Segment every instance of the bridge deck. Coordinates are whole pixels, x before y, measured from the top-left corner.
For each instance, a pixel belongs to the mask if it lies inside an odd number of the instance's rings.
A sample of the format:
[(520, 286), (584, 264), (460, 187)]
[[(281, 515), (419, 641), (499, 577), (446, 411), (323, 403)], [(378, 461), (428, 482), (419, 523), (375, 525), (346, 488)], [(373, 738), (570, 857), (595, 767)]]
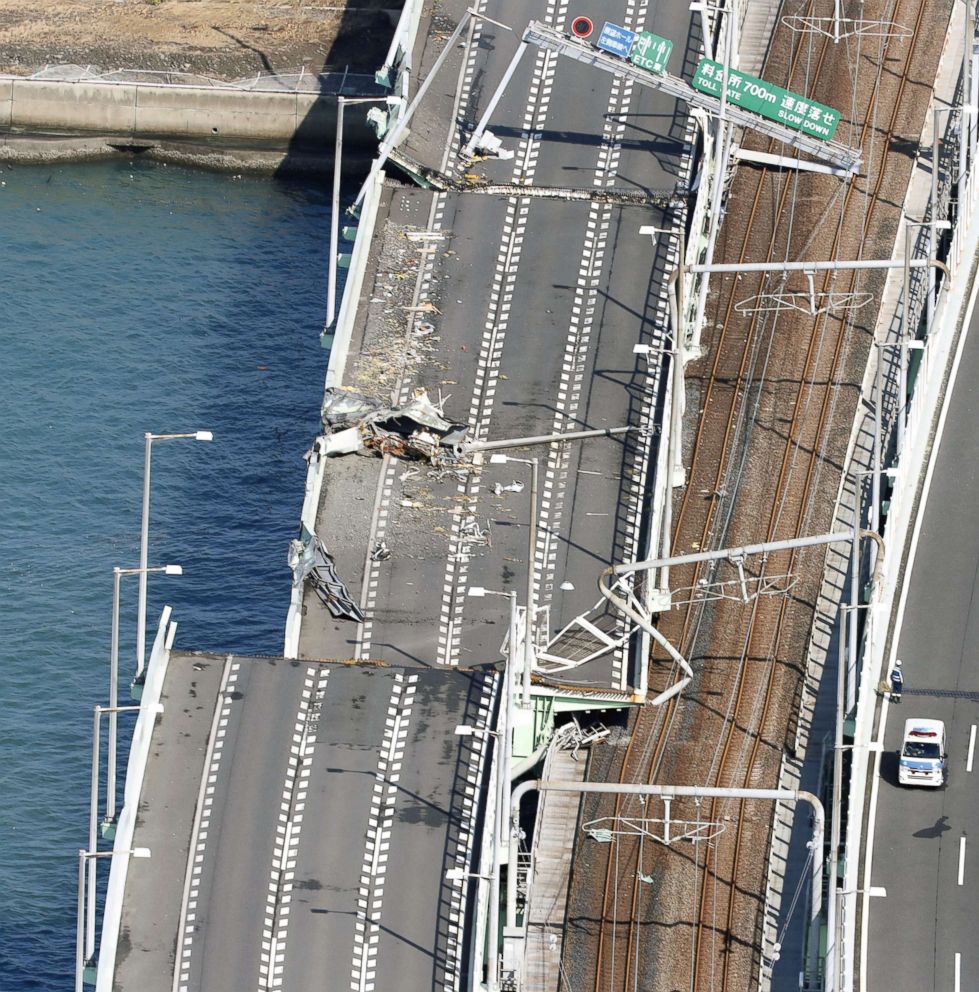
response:
[[(490, 726), (495, 711), (497, 678), (494, 671), (410, 670), (363, 665), (176, 653), (171, 658), (142, 795), (134, 845), (151, 847), (152, 858), (133, 862), (128, 877), (116, 974), (117, 987), (170, 992), (175, 965), (180, 989), (235, 992), (255, 988), (341, 988), (364, 992), (388, 987), (444, 988), (466, 978), (471, 948), (456, 929), (477, 887), (471, 880), (446, 881), (449, 868), (479, 872), (482, 798), (491, 749), (486, 736), (459, 737), (456, 725)], [(200, 794), (197, 816), (187, 797)]]

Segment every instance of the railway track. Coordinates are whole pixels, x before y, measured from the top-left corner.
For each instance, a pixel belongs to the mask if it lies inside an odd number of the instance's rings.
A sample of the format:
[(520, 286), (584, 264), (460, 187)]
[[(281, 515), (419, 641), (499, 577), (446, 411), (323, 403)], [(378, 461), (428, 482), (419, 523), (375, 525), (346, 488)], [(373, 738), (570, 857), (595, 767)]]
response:
[[(826, 463), (837, 422), (840, 382), (861, 380), (862, 368), (848, 380), (845, 365), (856, 349), (865, 362), (869, 335), (853, 321), (826, 313), (806, 321), (769, 321), (759, 314), (738, 320), (734, 304), (750, 294), (738, 277), (719, 287), (711, 368), (704, 378), (690, 473), (675, 519), (674, 552), (798, 536), (830, 510), (840, 469)], [(760, 960), (760, 896), (771, 811), (743, 801), (717, 800), (699, 807), (674, 805), (673, 815), (718, 825), (712, 842), (669, 852), (640, 836), (618, 837), (606, 861), (590, 985), (598, 992), (689, 988), (693, 992), (744, 989), (757, 977)], [(798, 598), (809, 623), (811, 608), (803, 592), (738, 604), (693, 602), (663, 618), (663, 630), (701, 669), (692, 694), (638, 712), (621, 769), (620, 780), (730, 786), (770, 785), (785, 735), (786, 700), (794, 699), (802, 670), (798, 660)], [(891, 38), (878, 53), (875, 76), (863, 88), (859, 137), (870, 177), (863, 190), (854, 182), (834, 191), (825, 179), (807, 181), (829, 191), (829, 200), (799, 249), (793, 236), (794, 186), (771, 170), (757, 172), (746, 220), (729, 236), (724, 259), (815, 257), (853, 257), (853, 243), (863, 252), (891, 221), (896, 150), (909, 115), (909, 82), (927, 20), (924, 0), (879, 4), (880, 17), (914, 27), (910, 39)], [(828, 38), (817, 45), (798, 35), (789, 59), (789, 88), (825, 95), (819, 80), (840, 69), (838, 52)], [(754, 576), (821, 572), (821, 551), (783, 553), (754, 568)], [(854, 292), (865, 275), (826, 273), (820, 291)], [(650, 816), (622, 798), (603, 807), (605, 815)], [(698, 565), (670, 585), (694, 588), (708, 574)], [(734, 513), (750, 500), (752, 510), (747, 524)], [(775, 338), (776, 325), (790, 340), (781, 346)], [(828, 238), (825, 233), (833, 210), (839, 211)], [(678, 727), (683, 744), (670, 747)], [(765, 277), (759, 277), (756, 293), (765, 292)], [(760, 453), (764, 464), (746, 472)], [(758, 490), (749, 494), (743, 483), (753, 481)], [(681, 933), (679, 940), (663, 940), (666, 933)]]

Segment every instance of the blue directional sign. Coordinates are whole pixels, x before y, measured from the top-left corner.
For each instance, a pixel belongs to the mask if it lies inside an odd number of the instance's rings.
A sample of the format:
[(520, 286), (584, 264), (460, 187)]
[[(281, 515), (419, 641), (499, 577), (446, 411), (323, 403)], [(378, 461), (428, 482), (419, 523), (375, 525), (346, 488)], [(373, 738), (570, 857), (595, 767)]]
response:
[(621, 26), (606, 22), (596, 43), (596, 47), (624, 58), (628, 58), (637, 33)]

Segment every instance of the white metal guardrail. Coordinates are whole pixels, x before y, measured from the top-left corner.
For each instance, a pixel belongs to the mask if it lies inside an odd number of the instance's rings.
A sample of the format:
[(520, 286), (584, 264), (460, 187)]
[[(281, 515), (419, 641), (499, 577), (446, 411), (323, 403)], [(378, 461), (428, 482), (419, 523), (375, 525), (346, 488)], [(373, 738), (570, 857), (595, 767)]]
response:
[[(368, 188), (361, 209), (361, 215), (330, 352), (324, 388), (330, 388), (341, 384), (346, 366), (361, 290), (366, 272), (370, 245), (372, 241), (385, 174), (381, 170)], [(314, 534), (326, 460), (318, 437), (314, 443), (308, 466), (301, 517), (301, 540), (305, 543)], [(283, 653), (286, 658), (297, 658), (301, 626), (304, 585), (293, 582), (286, 622)]]
[(140, 699), (140, 711), (135, 725), (126, 773), (124, 797), (116, 829), (113, 849), (120, 856), (110, 858), (111, 865), (103, 913), (95, 992), (112, 992), (124, 894), (130, 858), (124, 853), (132, 849), (140, 796), (162, 689), (170, 658), (170, 652), (177, 625), (170, 622), (171, 607), (165, 606), (146, 668), (146, 676)]

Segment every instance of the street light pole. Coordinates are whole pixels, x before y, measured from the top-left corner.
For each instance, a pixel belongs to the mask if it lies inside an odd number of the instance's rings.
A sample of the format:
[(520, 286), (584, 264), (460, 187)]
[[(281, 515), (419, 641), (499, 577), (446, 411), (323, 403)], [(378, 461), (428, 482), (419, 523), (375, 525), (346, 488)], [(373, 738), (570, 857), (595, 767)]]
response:
[[(119, 712), (139, 712), (140, 705), (102, 707), (97, 705), (93, 708), (93, 736), (88, 848), (91, 852), (97, 850), (98, 800), (100, 756), (101, 717), (108, 713), (113, 721)], [(88, 927), (86, 943), (86, 956), (91, 957), (94, 952), (95, 934), (95, 907), (97, 886), (96, 871), (96, 863), (94, 859), (89, 862), (88, 879)], [(107, 795), (114, 792), (114, 779), (110, 776), (107, 782)]]
[[(501, 593), (479, 587), (469, 587), (468, 594), (477, 598), (487, 595), (506, 596), (510, 602), (510, 611), (507, 660), (504, 671), (503, 687), (504, 695), (501, 711), (503, 715), (502, 726), (496, 738), (498, 750), (498, 776), (496, 786), (496, 815), (494, 823), (494, 843), (492, 869), (488, 942), (490, 957), (488, 976), (488, 992), (499, 992), (500, 986), (499, 938), (499, 922), (502, 854), (509, 818), (510, 792), (510, 771), (512, 759), (513, 706), (514, 691), (513, 678), (517, 635), (517, 592)], [(515, 866), (510, 865), (510, 870), (515, 870)]]
[(531, 676), (534, 656), (533, 638), (537, 605), (537, 586), (535, 576), (535, 568), (538, 522), (538, 485), (539, 461), (536, 457), (527, 459), (501, 454), (490, 455), (490, 463), (503, 463), (514, 462), (531, 466), (530, 513), (528, 551), (528, 588), (524, 638), (522, 692), (522, 705), (527, 708), (530, 704)]
[(328, 272), (328, 289), (326, 327), (333, 326), (336, 315), (336, 296), (340, 191), (343, 142), (344, 116), (345, 106), (387, 100), (385, 96), (350, 98), (339, 95), (337, 105), (337, 121), (333, 175), (330, 239), (330, 260)]
[(97, 859), (119, 855), (140, 858), (148, 858), (152, 855), (149, 848), (137, 847), (129, 850), (121, 851), (114, 850), (101, 852), (79, 849), (76, 937), (76, 956), (74, 992), (84, 992), (84, 972), (86, 962), (91, 960), (94, 955), (94, 937), (90, 953), (86, 953), (85, 940), (86, 925), (85, 904), (85, 891), (86, 861), (93, 861)]
[(137, 653), (136, 678), (140, 677), (144, 668), (146, 615), (148, 547), (152, 443), (159, 440), (190, 439), (201, 441), (213, 441), (212, 432), (201, 430), (196, 432), (160, 434), (144, 433), (144, 471), (141, 524), (140, 569), (143, 570), (140, 576), (137, 624)]
[(116, 769), (118, 690), (120, 590), (121, 578), (126, 575), (139, 574), (142, 588), (147, 574), (153, 572), (160, 572), (170, 575), (182, 575), (182, 568), (178, 564), (154, 567), (124, 568), (114, 567), (113, 572), (113, 589), (110, 658), (109, 706), (107, 710), (110, 714), (107, 772), (106, 822), (110, 824), (115, 818), (116, 788)]

